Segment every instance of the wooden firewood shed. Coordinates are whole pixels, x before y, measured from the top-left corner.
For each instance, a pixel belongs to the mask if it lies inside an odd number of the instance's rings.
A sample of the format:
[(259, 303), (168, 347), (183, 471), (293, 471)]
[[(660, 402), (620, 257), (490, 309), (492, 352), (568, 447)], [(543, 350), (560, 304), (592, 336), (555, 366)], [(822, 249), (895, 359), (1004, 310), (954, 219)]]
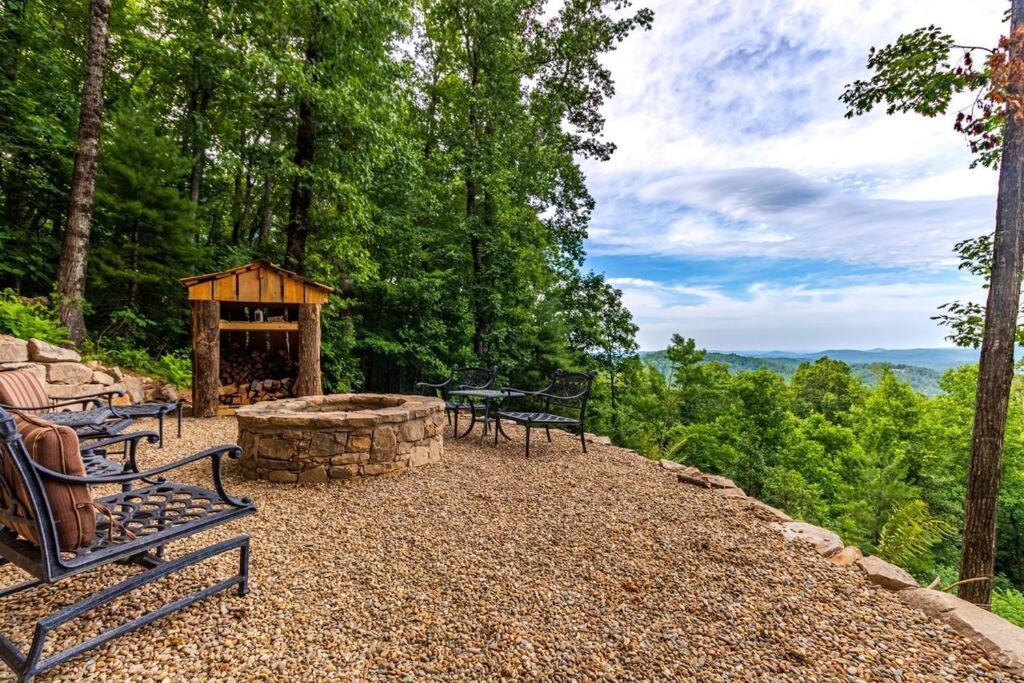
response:
[[(193, 351), (193, 409), (196, 416), (207, 417), (231, 412), (234, 405), (251, 400), (266, 400), (266, 394), (255, 388), (269, 386), (283, 388), (287, 395), (298, 396), (322, 394), (320, 362), (321, 334), (320, 311), (333, 288), (279, 267), (267, 260), (259, 260), (225, 271), (184, 278), (180, 280), (187, 289), (191, 308)], [(240, 367), (250, 373), (275, 371), (295, 377), (235, 377), (229, 388), (225, 386), (224, 378), (239, 372)], [(237, 390), (240, 397), (225, 405), (224, 389)]]

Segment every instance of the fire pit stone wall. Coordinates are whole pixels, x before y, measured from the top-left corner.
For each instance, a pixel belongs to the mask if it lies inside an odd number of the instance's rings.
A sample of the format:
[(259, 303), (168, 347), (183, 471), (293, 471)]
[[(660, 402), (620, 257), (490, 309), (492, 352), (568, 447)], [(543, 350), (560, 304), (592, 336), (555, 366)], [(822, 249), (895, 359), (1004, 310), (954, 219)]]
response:
[(244, 451), (240, 460), (244, 476), (284, 483), (314, 483), (385, 474), (440, 461), (443, 450), (444, 403), (440, 399), (429, 397), (373, 394), (340, 394), (282, 400), (242, 407), (238, 410), (239, 444)]

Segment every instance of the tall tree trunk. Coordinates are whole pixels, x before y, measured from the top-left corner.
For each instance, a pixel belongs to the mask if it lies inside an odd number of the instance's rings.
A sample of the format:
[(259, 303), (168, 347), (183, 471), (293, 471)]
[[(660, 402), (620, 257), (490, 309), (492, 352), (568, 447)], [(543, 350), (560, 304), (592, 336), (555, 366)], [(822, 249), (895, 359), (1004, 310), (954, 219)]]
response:
[(139, 221), (137, 216), (133, 222), (130, 261), (131, 268), (134, 275), (131, 282), (129, 290), (129, 307), (134, 309), (137, 303), (139, 290), (140, 244), (140, 240)]
[[(203, 69), (203, 56), (200, 51), (192, 55), (188, 88), (188, 98), (185, 117), (189, 122), (189, 127), (183, 142), (183, 154), (189, 156), (192, 160), (188, 191), (193, 219), (196, 215), (200, 198), (208, 144), (207, 135), (205, 128), (206, 116), (212, 96), (212, 87)], [(200, 17), (207, 17), (209, 12), (209, 0), (203, 0), (200, 11)]]
[(231, 209), (231, 218), (232, 228), (231, 243), (237, 245), (240, 240), (241, 218), (243, 186), (243, 174), (241, 166), (235, 172), (233, 182), (233, 187)]
[(83, 309), (87, 258), (95, 189), (96, 172), (102, 120), (103, 96), (108, 40), (108, 23), (111, 4), (110, 0), (91, 0), (90, 29), (87, 46), (86, 67), (80, 110), (78, 138), (73, 170), (66, 230), (64, 236), (58, 270), (59, 317), (62, 324), (68, 328), (70, 337), (77, 345), (83, 341), (86, 333)]
[[(1009, 398), (1013, 376), (1015, 336), (1019, 311), (1022, 261), (1024, 248), (1024, 131), (1011, 106), (1007, 118), (1001, 155), (995, 236), (990, 287), (988, 294), (980, 362), (966, 500), (960, 576), (961, 581), (973, 580), (960, 585), (958, 593), (964, 599), (986, 607), (990, 602), (995, 555), (997, 504), (1000, 486), (1002, 453)], [(1024, 26), (1024, 0), (1012, 0), (1011, 32)], [(1011, 57), (1021, 57), (1016, 51)]]
[(272, 226), (273, 212), (272, 194), (273, 192), (273, 183), (271, 175), (268, 173), (264, 178), (259, 210), (257, 228), (253, 240), (256, 245), (262, 245), (266, 243)]
[(487, 328), (483, 288), (484, 264), (483, 247), (480, 235), (480, 221), (477, 200), (479, 190), (476, 176), (479, 133), (479, 122), (476, 101), (476, 91), (480, 75), (476, 46), (468, 32), (464, 32), (464, 41), (467, 57), (470, 96), (467, 113), (468, 137), (465, 165), (466, 215), (469, 233), (472, 264), (472, 301), (474, 320), (473, 350), (478, 359), (482, 359), (487, 350), (486, 338)]
[[(307, 91), (300, 95), (299, 108), (299, 120), (297, 128), (294, 161), (296, 172), (292, 183), (287, 228), (287, 240), (284, 266), (301, 274), (304, 270), (306, 243), (310, 228), (310, 211), (313, 195), (312, 167), (316, 142), (316, 121), (312, 98)], [(319, 37), (327, 18), (318, 10), (314, 15), (313, 23), (305, 54), (305, 60), (310, 76), (310, 85), (314, 88), (317, 81), (317, 66), (321, 59), (319, 47)]]

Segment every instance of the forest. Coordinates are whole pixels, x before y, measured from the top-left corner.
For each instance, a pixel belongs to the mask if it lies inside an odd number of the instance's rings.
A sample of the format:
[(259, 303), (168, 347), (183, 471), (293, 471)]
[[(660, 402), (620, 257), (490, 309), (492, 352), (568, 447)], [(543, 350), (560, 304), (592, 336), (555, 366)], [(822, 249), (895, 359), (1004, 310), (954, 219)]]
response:
[[(615, 94), (614, 79), (601, 57), (652, 26), (653, 13), (622, 0), (566, 0), (555, 7), (541, 0), (290, 0), (281, 3), (256, 0), (9, 0), (0, 11), (0, 332), (74, 342), (91, 354), (186, 385), (189, 380), (188, 305), (179, 278), (268, 258), (336, 289), (323, 314), (324, 390), (409, 391), (416, 381), (442, 379), (453, 365), (496, 366), (501, 382), (535, 387), (557, 367), (599, 371), (588, 429), (653, 458), (668, 458), (727, 475), (750, 494), (803, 519), (834, 529), (848, 542), (907, 567), (923, 581), (956, 581), (978, 372), (974, 365), (945, 371), (934, 396), (924, 396), (884, 367), (870, 387), (844, 362), (826, 359), (800, 365), (789, 380), (765, 368), (741, 373), (707, 359), (693, 340), (674, 337), (662, 373), (637, 356), (636, 328), (618, 290), (585, 266), (584, 245), (593, 204), (580, 161), (609, 159), (616, 147), (603, 134), (602, 105)], [(998, 515), (995, 610), (1024, 625), (1024, 412), (1018, 378), (1011, 396)], [(102, 110), (93, 212), (83, 231), (65, 229), (80, 206), (72, 201), (84, 77), (95, 53), (96, 6), (109, 13), (104, 70), (96, 108)], [(58, 271), (67, 260), (79, 260), (85, 275), (80, 287)], [(974, 332), (983, 318), (974, 306), (964, 324)]]
[[(572, 0), (553, 13), (539, 0), (422, 0), (376, 1), (146, 0), (109, 6), (109, 44), (94, 208), (81, 302), (85, 331), (70, 329), (72, 338), (127, 362), (144, 363), (140, 349), (174, 367), (188, 345), (188, 307), (180, 277), (219, 270), (264, 257), (336, 288), (323, 318), (325, 387), (394, 390), (444, 375), (452, 364), (494, 364), (508, 378), (533, 384), (559, 366), (573, 366), (632, 345), (633, 328), (617, 294), (600, 275), (583, 271), (583, 246), (592, 204), (578, 160), (607, 158), (615, 147), (602, 137), (601, 104), (614, 93), (612, 76), (599, 59), (631, 33), (650, 27), (653, 13), (616, 0)], [(28, 297), (53, 296), (68, 209), (91, 6), (87, 1), (18, 0), (0, 5), (0, 245), (0, 287)]]

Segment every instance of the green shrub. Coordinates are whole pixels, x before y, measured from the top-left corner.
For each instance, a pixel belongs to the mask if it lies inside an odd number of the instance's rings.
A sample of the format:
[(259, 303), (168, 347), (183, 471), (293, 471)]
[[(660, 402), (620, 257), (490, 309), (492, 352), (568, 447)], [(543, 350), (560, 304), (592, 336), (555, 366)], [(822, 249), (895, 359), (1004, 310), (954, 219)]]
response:
[(39, 302), (23, 299), (10, 289), (0, 291), (0, 333), (11, 335), (23, 339), (36, 338), (52, 344), (63, 345), (71, 345), (67, 330), (62, 326), (57, 318), (56, 312)]
[(996, 614), (1004, 618), (1018, 626), (1024, 627), (1024, 593), (1014, 588), (1008, 587), (994, 590), (992, 596), (992, 611)]
[(191, 386), (192, 372), (190, 355), (186, 350), (180, 350), (154, 358), (142, 349), (121, 347), (123, 348), (94, 348), (86, 355), (90, 358), (98, 360), (106, 365), (116, 366), (161, 380), (180, 388), (187, 388)]

